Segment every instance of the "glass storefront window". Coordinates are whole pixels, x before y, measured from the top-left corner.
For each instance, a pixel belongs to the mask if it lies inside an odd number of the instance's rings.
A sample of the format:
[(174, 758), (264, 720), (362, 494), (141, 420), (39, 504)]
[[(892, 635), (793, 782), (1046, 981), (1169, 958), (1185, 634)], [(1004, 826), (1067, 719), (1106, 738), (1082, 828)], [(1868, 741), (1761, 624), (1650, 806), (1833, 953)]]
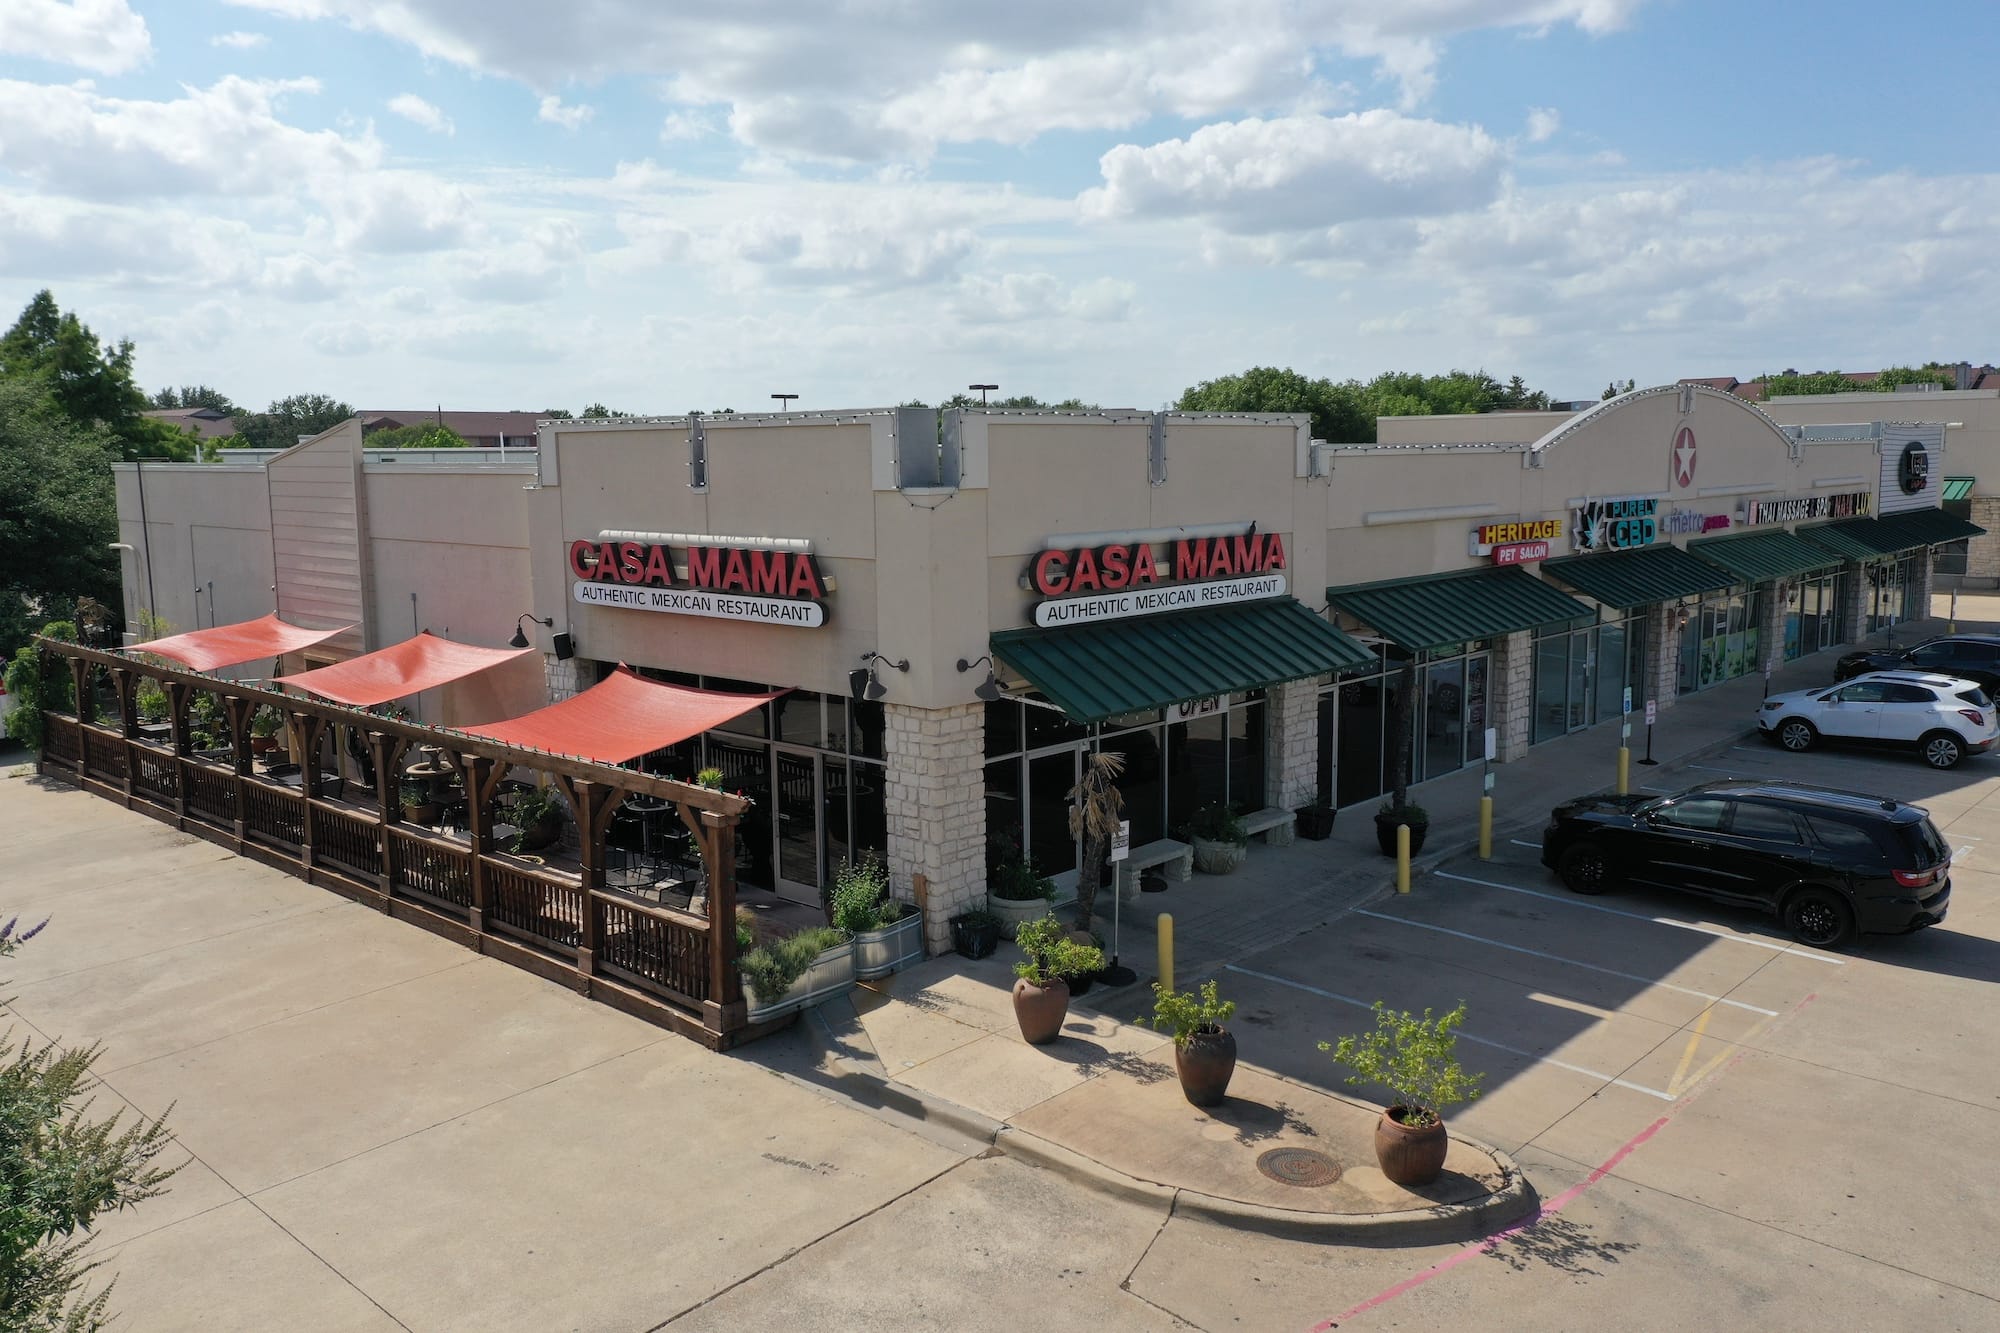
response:
[(1077, 751), (1067, 750), (1031, 758), (1028, 763), (1028, 795), (1027, 822), (1029, 837), (1027, 849), (1038, 869), (1045, 875), (1059, 874), (1077, 868), (1077, 848), (1068, 828), (1068, 793), (1076, 783)]
[(1124, 731), (1102, 738), (1101, 750), (1121, 754), (1125, 760), (1125, 770), (1116, 782), (1124, 801), (1125, 818), (1131, 822), (1130, 841), (1135, 847), (1167, 837), (1166, 807), (1167, 775), (1160, 727)]
[(1422, 721), (1424, 758), (1423, 773), (1432, 776), (1454, 770), (1464, 762), (1465, 736), (1464, 698), (1465, 694), (1465, 664), (1463, 660), (1430, 664), (1424, 670)]
[(884, 759), (883, 738), (885, 712), (881, 703), (873, 701), (850, 700), (847, 706), (849, 743), (848, 747), (851, 753), (859, 757), (877, 760)]
[(1266, 707), (1262, 698), (1238, 702), (1233, 700), (1229, 713), (1229, 743), (1228, 802), (1240, 812), (1252, 812), (1265, 807), (1266, 742), (1265, 719)]
[(989, 872), (1025, 848), (1025, 832), (1021, 769), (1022, 759), (1013, 757), (986, 764), (985, 770), (985, 803), (987, 819), (987, 865)]
[(1024, 707), (1026, 730), (1026, 748), (1031, 750), (1087, 739), (1090, 733), (1090, 727), (1072, 721), (1060, 710), (1046, 704), (1026, 703)]
[(777, 739), (783, 742), (819, 749), (825, 742), (821, 716), (821, 696), (814, 692), (796, 690), (774, 700), (770, 706), (776, 722)]
[(1203, 804), (1224, 802), (1227, 798), (1227, 714), (1218, 712), (1167, 725), (1170, 804), (1169, 827), (1177, 829)]
[(1022, 748), (1022, 704), (1015, 700), (1005, 699), (985, 704), (984, 720), (985, 754), (990, 758), (1019, 752)]
[(1487, 680), (1489, 659), (1484, 654), (1468, 658), (1466, 665), (1466, 747), (1464, 759), (1468, 763), (1483, 761), (1485, 753), (1484, 733), (1487, 726)]

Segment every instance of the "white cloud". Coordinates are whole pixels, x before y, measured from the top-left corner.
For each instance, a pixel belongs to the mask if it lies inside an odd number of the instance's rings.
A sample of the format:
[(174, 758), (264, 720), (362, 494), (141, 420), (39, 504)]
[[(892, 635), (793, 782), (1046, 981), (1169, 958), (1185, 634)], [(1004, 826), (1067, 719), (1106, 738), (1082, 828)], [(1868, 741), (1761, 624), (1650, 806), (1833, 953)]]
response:
[(1558, 111), (1551, 108), (1534, 107), (1530, 109), (1526, 120), (1525, 135), (1528, 141), (1532, 143), (1544, 142), (1553, 137), (1560, 129), (1561, 119)]
[(391, 112), (433, 133), (439, 133), (449, 136), (455, 135), (455, 127), (449, 117), (438, 107), (413, 94), (405, 93), (392, 98), (387, 105)]
[(1137, 294), (1136, 286), (1128, 281), (1102, 277), (1071, 288), (1052, 274), (1044, 273), (1010, 273), (996, 279), (972, 276), (963, 280), (951, 307), (955, 316), (965, 323), (986, 324), (1069, 319), (1091, 322), (1115, 322), (1128, 317)]
[(145, 19), (132, 11), (126, 0), (6, 0), (0, 7), (0, 54), (27, 56), (106, 74), (120, 74), (146, 65), (153, 51)]
[(377, 254), (415, 254), (451, 248), (470, 238), (477, 209), (470, 194), (462, 187), (415, 171), (374, 171), (352, 188), (326, 192), (322, 201), (333, 224), (335, 240), (345, 248)]
[(695, 111), (675, 111), (667, 114), (662, 123), (659, 135), (662, 142), (692, 141), (716, 133), (717, 127), (711, 118), (703, 113)]
[(540, 100), (538, 110), (538, 120), (555, 124), (574, 132), (595, 115), (595, 109), (588, 105), (565, 106), (557, 95), (545, 95)]
[(245, 31), (233, 31), (216, 35), (210, 38), (210, 45), (218, 47), (240, 50), (250, 50), (265, 46), (269, 40), (267, 34)]
[(1507, 162), (1504, 147), (1476, 126), (1457, 126), (1376, 110), (1337, 117), (1309, 116), (1218, 123), (1149, 147), (1121, 144), (1103, 155), (1099, 164), (1105, 184), (1079, 197), (1084, 216), (1101, 219), (1203, 216), (1230, 231), (1252, 234), (1324, 227), (1344, 220), (1457, 212), (1495, 197)]

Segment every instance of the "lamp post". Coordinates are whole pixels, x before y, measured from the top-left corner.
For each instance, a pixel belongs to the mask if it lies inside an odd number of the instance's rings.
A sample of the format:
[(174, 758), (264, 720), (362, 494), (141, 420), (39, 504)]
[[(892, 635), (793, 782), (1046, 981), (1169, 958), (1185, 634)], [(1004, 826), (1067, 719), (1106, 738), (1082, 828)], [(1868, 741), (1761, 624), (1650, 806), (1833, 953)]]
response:
[(779, 402), (781, 413), (789, 412), (789, 403), (800, 396), (795, 393), (773, 393), (769, 396)]
[(967, 386), (969, 390), (979, 391), (981, 395), (981, 406), (985, 407), (987, 403), (987, 393), (998, 389), (999, 385), (988, 383), (975, 383)]

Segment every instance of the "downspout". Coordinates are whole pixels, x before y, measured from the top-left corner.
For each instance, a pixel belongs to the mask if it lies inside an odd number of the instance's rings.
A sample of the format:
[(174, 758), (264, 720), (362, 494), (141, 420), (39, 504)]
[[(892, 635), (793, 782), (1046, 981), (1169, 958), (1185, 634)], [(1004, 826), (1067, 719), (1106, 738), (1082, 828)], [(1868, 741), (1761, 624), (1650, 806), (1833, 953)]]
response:
[(156, 604), (153, 585), (153, 577), (150, 554), (150, 531), (147, 516), (143, 477), (143, 460), (135, 459), (134, 464), (141, 519), (147, 591), (147, 617), (156, 616)]

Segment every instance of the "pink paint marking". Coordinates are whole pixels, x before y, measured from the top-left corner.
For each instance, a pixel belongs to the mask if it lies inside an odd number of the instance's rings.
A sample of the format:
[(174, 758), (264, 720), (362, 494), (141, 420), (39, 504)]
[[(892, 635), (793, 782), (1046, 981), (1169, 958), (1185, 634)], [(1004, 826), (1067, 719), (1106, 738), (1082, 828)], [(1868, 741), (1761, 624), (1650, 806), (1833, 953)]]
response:
[[(1509, 1237), (1529, 1229), (1558, 1212), (1615, 1169), (1630, 1155), (1662, 1130), (1695, 1096), (1687, 1093), (1675, 1106), (1633, 1137), (1596, 1168), (1584, 1180), (1539, 1207), (1535, 1214), (1471, 1245), (1340, 1314), (1312, 1326), (1310, 1333), (1328, 1333), (1345, 1321), (1380, 1306), (1493, 1249)], [(1816, 999), (1816, 993), (1809, 993), (1781, 1019), (1773, 1022), (1766, 1032), (1791, 1018)], [(1704, 1087), (1734, 1067), (1751, 1050), (1746, 1046), (1704, 1083)]]

